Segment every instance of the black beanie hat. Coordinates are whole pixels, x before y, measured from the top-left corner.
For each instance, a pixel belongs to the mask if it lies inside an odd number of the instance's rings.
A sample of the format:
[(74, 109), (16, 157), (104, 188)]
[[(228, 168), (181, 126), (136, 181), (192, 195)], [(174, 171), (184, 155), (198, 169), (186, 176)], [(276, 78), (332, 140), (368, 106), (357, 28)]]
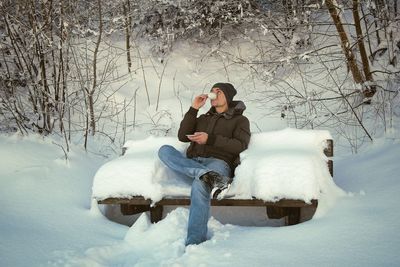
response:
[(233, 85), (229, 83), (217, 83), (213, 85), (212, 88), (218, 88), (223, 91), (224, 94), (226, 98), (228, 106), (231, 102), (232, 102), (233, 98), (236, 94), (237, 92)]

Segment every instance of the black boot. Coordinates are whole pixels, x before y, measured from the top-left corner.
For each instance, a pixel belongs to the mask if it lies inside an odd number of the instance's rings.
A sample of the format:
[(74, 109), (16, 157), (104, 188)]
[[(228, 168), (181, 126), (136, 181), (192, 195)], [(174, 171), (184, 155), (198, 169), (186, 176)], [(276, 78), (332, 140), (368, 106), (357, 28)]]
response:
[(210, 171), (200, 177), (200, 180), (204, 181), (212, 190), (212, 194), (213, 198), (218, 198), (219, 194), (225, 190), (228, 189), (233, 179), (229, 177), (223, 176), (214, 171)]
[(219, 175), (218, 173), (211, 171), (210, 172), (203, 174), (205, 175), (200, 176), (200, 180), (201, 180), (206, 183), (205, 184), (209, 186), (210, 189), (213, 189), (214, 187), (214, 182), (215, 178), (213, 178), (217, 175)]

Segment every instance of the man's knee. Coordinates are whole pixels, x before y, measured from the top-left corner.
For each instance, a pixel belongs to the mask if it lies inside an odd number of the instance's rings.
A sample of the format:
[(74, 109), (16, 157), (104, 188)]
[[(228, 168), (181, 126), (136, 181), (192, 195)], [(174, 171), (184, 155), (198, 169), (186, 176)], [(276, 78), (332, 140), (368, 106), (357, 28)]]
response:
[(159, 158), (162, 159), (166, 157), (168, 157), (168, 156), (174, 149), (175, 148), (170, 145), (164, 145), (160, 147), (158, 153)]

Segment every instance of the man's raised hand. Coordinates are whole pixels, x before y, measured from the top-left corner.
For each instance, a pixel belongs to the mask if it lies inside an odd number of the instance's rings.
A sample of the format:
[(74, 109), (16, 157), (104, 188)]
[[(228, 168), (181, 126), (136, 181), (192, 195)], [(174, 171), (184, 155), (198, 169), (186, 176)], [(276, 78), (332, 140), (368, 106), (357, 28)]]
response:
[(196, 96), (194, 100), (193, 99), (192, 107), (198, 110), (199, 109), (205, 104), (208, 97), (206, 94), (201, 94), (203, 95)]

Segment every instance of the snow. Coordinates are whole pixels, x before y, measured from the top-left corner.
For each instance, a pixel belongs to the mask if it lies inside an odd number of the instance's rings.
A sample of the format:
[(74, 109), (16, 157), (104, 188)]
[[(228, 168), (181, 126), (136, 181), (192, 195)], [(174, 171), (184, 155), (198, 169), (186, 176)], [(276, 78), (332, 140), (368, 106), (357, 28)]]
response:
[[(236, 171), (236, 176), (230, 190), (230, 194), (234, 194), (236, 198), (244, 198), (250, 199), (254, 197), (268, 201), (276, 201), (284, 198), (289, 199), (297, 199), (309, 202), (313, 199), (319, 199), (321, 192), (328, 194), (335, 190), (334, 184), (325, 181), (332, 181), (327, 167), (326, 156), (322, 153), (328, 139), (332, 139), (331, 135), (327, 131), (307, 130), (300, 130), (288, 128), (280, 131), (274, 131), (256, 134), (253, 135), (248, 149), (241, 154), (241, 162)], [(331, 185), (331, 187), (324, 187), (327, 185)]]
[[(249, 148), (241, 154), (242, 163), (237, 169), (234, 181), (228, 194), (240, 199), (250, 199), (254, 197), (268, 201), (276, 201), (284, 198), (304, 200), (309, 203), (313, 199), (319, 199), (321, 193), (329, 194), (338, 191), (331, 178), (327, 168), (326, 157), (323, 153), (326, 139), (333, 139), (328, 131), (306, 130), (289, 129), (253, 134)], [(158, 150), (164, 144), (172, 145), (183, 153), (187, 145), (179, 142), (174, 137), (156, 137), (152, 136), (142, 140), (128, 141), (125, 145), (127, 151), (125, 155), (107, 163), (99, 169), (94, 178), (93, 195), (95, 199), (100, 200), (110, 197), (122, 197), (143, 196), (156, 202), (167, 196), (190, 196), (190, 181), (181, 181), (159, 161), (157, 154)]]
[[(400, 153), (400, 142), (388, 139), (377, 140), (373, 145), (366, 147), (357, 155), (339, 154), (335, 156), (334, 182), (347, 193), (335, 199), (333, 205), (323, 213), (319, 213), (321, 206), (312, 220), (294, 226), (284, 227), (256, 227), (252, 225), (242, 226), (221, 223), (215, 218), (211, 218), (209, 224), (209, 240), (197, 246), (184, 247), (188, 214), (188, 208), (178, 208), (169, 213), (166, 218), (156, 224), (151, 224), (147, 214), (142, 214), (131, 227), (112, 222), (90, 207), (92, 178), (99, 167), (105, 163), (104, 158), (86, 153), (79, 147), (73, 145), (68, 163), (64, 159), (63, 151), (51, 141), (34, 136), (25, 137), (0, 135), (0, 174), (0, 200), (2, 204), (0, 220), (0, 266), (250, 266), (360, 266), (399, 266), (400, 235), (398, 228), (400, 219), (399, 196), (400, 187), (398, 157)], [(230, 219), (242, 216), (242, 212), (236, 212)]]
[(103, 158), (86, 155), (82, 150), (74, 147), (69, 156), (69, 161), (65, 162), (63, 150), (52, 142), (58, 143), (59, 140), (44, 139), (37, 136), (21, 137), (17, 135), (9, 136), (0, 135), (0, 200), (2, 204), (0, 212), (0, 266), (38, 266), (51, 265), (57, 262), (74, 251), (81, 251), (100, 243), (110, 244), (123, 237), (126, 227), (110, 222), (102, 216), (96, 216), (90, 212), (90, 190), (92, 181), (86, 177), (91, 177), (103, 162)]
[(190, 191), (190, 184), (175, 179), (172, 173), (167, 170), (160, 161), (157, 154), (159, 148), (163, 145), (172, 145), (182, 151), (186, 145), (178, 141), (177, 138), (167, 137), (156, 137), (152, 136), (145, 139), (129, 141), (123, 146), (127, 148), (125, 155), (107, 163), (98, 170), (95, 176), (93, 184), (93, 197), (98, 200), (104, 199), (108, 197), (129, 197), (137, 195), (157, 201), (162, 199), (162, 197), (168, 194), (181, 195), (187, 195)]

